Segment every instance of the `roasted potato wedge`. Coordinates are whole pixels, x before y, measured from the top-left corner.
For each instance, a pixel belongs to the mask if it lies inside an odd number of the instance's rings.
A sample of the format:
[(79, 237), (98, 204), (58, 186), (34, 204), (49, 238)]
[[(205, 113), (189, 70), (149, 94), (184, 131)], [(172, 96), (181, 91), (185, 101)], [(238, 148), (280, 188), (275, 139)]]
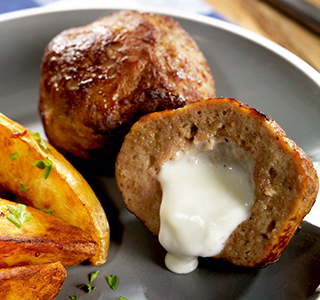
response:
[(60, 261), (65, 268), (74, 265), (78, 264), (94, 256), (97, 249), (97, 244), (89, 234), (78, 228), (70, 225), (64, 221), (46, 212), (30, 207), (26, 207), (26, 211), (22, 214), (25, 216), (30, 216), (31, 220), (25, 222), (19, 227), (8, 219), (9, 213), (16, 222), (17, 218), (11, 214), (8, 208), (10, 205), (17, 208), (18, 204), (0, 198), (0, 268), (28, 265), (37, 265)]
[[(105, 262), (109, 245), (109, 225), (104, 211), (100, 203), (92, 189), (79, 172), (55, 149), (45, 141), (36, 139), (31, 131), (0, 113), (0, 184), (5, 189), (16, 195), (18, 198), (26, 204), (41, 209), (49, 209), (54, 212), (54, 215), (64, 220), (68, 223), (72, 225), (80, 228), (91, 235), (98, 245), (97, 253), (89, 260), (92, 264), (99, 265)], [(52, 166), (44, 166), (47, 162), (52, 163)], [(39, 162), (38, 167), (32, 163)], [(52, 167), (51, 171), (46, 179), (45, 178)], [(51, 150), (45, 149), (48, 146)], [(39, 167), (45, 167), (41, 170)]]
[(57, 296), (64, 282), (67, 275), (66, 270), (60, 262), (46, 264), (29, 266), (24, 266), (0, 269), (0, 299), (5, 300), (46, 300), (50, 300)]

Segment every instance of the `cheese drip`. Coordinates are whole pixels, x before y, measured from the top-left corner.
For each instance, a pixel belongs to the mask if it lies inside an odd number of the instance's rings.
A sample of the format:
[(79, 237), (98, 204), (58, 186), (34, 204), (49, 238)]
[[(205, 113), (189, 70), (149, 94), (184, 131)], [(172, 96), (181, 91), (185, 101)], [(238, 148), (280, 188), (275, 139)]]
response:
[(254, 202), (253, 187), (253, 162), (243, 154), (236, 153), (231, 142), (215, 143), (212, 150), (198, 153), (177, 154), (178, 158), (167, 162), (162, 167), (157, 179), (161, 184), (163, 194), (160, 210), (160, 225), (159, 240), (161, 244), (167, 251), (165, 261), (167, 268), (173, 272), (182, 274), (191, 272), (197, 268), (198, 262), (197, 256), (205, 257), (216, 256), (223, 250), (226, 240), (238, 225), (250, 217), (250, 210)]

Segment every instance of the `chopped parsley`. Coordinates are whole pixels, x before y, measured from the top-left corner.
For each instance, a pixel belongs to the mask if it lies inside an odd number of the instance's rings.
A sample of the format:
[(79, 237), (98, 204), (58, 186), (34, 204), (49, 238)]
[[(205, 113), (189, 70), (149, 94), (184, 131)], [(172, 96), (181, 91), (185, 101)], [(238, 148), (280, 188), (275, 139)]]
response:
[(38, 167), (40, 169), (44, 170), (43, 173), (43, 178), (46, 179), (47, 179), (53, 167), (53, 162), (47, 157), (46, 156), (46, 161), (42, 160), (35, 161), (31, 163), (34, 166)]
[(116, 275), (109, 275), (107, 279), (109, 284), (111, 288), (115, 290), (116, 288), (117, 290), (118, 280), (118, 276)]
[(120, 295), (119, 300), (129, 300), (127, 298), (121, 296)]
[(40, 210), (50, 214), (53, 215), (55, 214), (49, 209), (40, 209)]
[(28, 190), (29, 188), (29, 186), (25, 186), (25, 185), (21, 183), (20, 186), (20, 191), (24, 192)]
[(26, 205), (22, 204), (18, 204), (18, 206), (17, 207), (12, 205), (7, 205), (7, 209), (8, 208), (10, 213), (9, 214), (6, 218), (10, 221), (19, 228), (21, 228), (24, 222), (29, 222), (32, 218), (32, 216), (26, 213)]
[(11, 161), (17, 160), (19, 156), (19, 153), (17, 152), (14, 153), (9, 156), (9, 157)]
[(90, 274), (90, 278), (89, 282), (92, 283), (97, 277), (99, 273), (99, 270)]
[[(90, 292), (94, 290), (98, 288), (96, 287), (92, 287), (91, 284), (83, 284), (78, 287), (87, 293), (92, 293)], [(97, 277), (99, 273), (99, 269), (98, 271), (91, 273), (90, 276), (89, 282), (92, 283)]]
[(89, 284), (83, 284), (85, 285), (81, 285), (78, 287), (87, 293), (92, 293), (90, 292), (94, 290), (97, 289), (97, 287), (93, 287)]
[(33, 136), (34, 138), (45, 151), (49, 150), (50, 152), (52, 149), (53, 148), (49, 148), (42, 138), (41, 138), (39, 133), (37, 132), (33, 134)]

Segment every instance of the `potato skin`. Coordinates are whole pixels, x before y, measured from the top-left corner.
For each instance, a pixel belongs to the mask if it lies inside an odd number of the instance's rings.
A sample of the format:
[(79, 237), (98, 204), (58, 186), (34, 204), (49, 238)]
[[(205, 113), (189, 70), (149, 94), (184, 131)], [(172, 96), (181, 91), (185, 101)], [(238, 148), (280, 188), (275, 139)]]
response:
[(97, 249), (97, 245), (90, 235), (78, 228), (70, 225), (64, 221), (46, 212), (28, 206), (25, 212), (33, 217), (29, 222), (25, 222), (20, 229), (6, 218), (9, 213), (7, 205), (17, 206), (18, 204), (4, 199), (0, 199), (0, 268), (28, 265), (37, 265), (60, 261), (65, 268), (78, 264), (94, 256)]
[(41, 64), (42, 74), (39, 106), (45, 130), (50, 142), (64, 154), (69, 153), (84, 159), (102, 158), (111, 160), (118, 153), (124, 136), (141, 116), (151, 112), (177, 108), (194, 101), (215, 96), (214, 82), (205, 58), (189, 35), (171, 18), (151, 13), (140, 13), (136, 11), (119, 11), (86, 26), (65, 30), (53, 39), (46, 47)]
[[(109, 245), (109, 225), (104, 211), (100, 203), (92, 189), (79, 172), (52, 146), (47, 144), (52, 150), (44, 150), (34, 138), (31, 131), (0, 113), (0, 144), (2, 145), (0, 149), (0, 185), (6, 190), (14, 194), (22, 201), (26, 204), (41, 209), (50, 209), (55, 215), (68, 223), (81, 229), (91, 235), (98, 245), (97, 253), (89, 260), (93, 264), (98, 265), (105, 262)], [(48, 157), (53, 163), (53, 168), (48, 178), (44, 179), (42, 174), (44, 172), (30, 163), (40, 160), (46, 160)], [(10, 155), (14, 153), (19, 153), (17, 160), (11, 160)], [(21, 184), (30, 187), (27, 191), (20, 191)]]
[(50, 300), (57, 296), (67, 276), (66, 270), (59, 261), (54, 263), (51, 263), (39, 265), (15, 267), (10, 268), (0, 269), (0, 299), (7, 300)]

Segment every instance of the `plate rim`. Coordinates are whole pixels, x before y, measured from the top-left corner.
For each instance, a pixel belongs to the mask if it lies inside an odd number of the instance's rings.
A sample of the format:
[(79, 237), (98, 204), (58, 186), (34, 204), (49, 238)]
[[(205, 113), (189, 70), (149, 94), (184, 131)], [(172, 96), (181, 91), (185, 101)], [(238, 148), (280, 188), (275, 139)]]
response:
[[(180, 18), (185, 20), (189, 20), (210, 25), (222, 30), (227, 31), (259, 45), (277, 55), (298, 69), (313, 82), (319, 86), (319, 94), (320, 92), (320, 73), (304, 61), (294, 54), (277, 44), (257, 34), (235, 24), (198, 14), (192, 13), (182, 13), (176, 10), (170, 9), (161, 9), (153, 7), (148, 7), (144, 6), (143, 8), (139, 8), (140, 11), (151, 11), (158, 13)], [(48, 5), (49, 6), (27, 9), (0, 15), (0, 28), (2, 23), (2, 22), (11, 21), (26, 17), (31, 17), (50, 13), (59, 13), (67, 11), (100, 10), (116, 9), (136, 9), (135, 7), (119, 6), (95, 6), (87, 7), (69, 8), (55, 7)]]
[(40, 7), (31, 8), (5, 13), (0, 15), (0, 28), (2, 23), (29, 17), (34, 17), (39, 15), (52, 14), (71, 11), (100, 10), (138, 10), (144, 12), (152, 12), (166, 15), (182, 19), (209, 25), (236, 35), (260, 46), (270, 51), (279, 56), (288, 63), (292, 65), (301, 71), (320, 88), (320, 72), (319, 72), (305, 61), (293, 53), (282, 46), (265, 37), (231, 22), (200, 14), (184, 11), (183, 12), (176, 9), (152, 6), (126, 5), (99, 5), (94, 3), (92, 4), (80, 4), (76, 9), (72, 6), (64, 5), (64, 3), (74, 3), (72, 1), (54, 3)]

